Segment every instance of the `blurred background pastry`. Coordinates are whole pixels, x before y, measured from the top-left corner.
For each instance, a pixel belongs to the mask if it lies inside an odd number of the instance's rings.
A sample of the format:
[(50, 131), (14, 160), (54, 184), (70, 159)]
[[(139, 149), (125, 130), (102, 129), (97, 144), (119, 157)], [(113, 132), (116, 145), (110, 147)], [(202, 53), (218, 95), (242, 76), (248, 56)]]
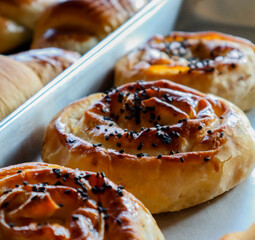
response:
[(78, 53), (54, 48), (45, 48), (47, 49), (32, 50), (9, 56), (0, 55), (0, 121), (32, 96), (51, 80), (76, 61), (80, 56)]
[(1, 44), (0, 49), (0, 53), (4, 53), (13, 50), (17, 49), (30, 42), (32, 37), (33, 32), (37, 24), (38, 20), (40, 16), (46, 8), (55, 3), (60, 2), (60, 0), (0, 0), (0, 38)]
[(119, 86), (122, 84), (139, 80), (144, 80), (148, 81), (162, 79), (167, 79), (196, 89), (206, 93), (211, 93), (223, 97), (239, 106), (243, 110), (248, 110), (254, 106), (255, 102), (255, 47), (250, 41), (237, 37), (215, 32), (199, 32), (195, 33), (181, 32), (174, 32), (167, 36), (159, 36), (152, 37), (149, 41), (139, 48), (132, 51), (118, 61), (115, 68), (115, 85)]
[(149, 0), (142, 0), (138, 1), (130, 0), (119, 0), (115, 1), (103, 0), (66, 0), (68, 1), (63, 1), (53, 6), (46, 11), (45, 12), (40, 19), (33, 39), (32, 48), (57, 47), (71, 50), (79, 52), (83, 54), (98, 43), (101, 40), (121, 25), (149, 2)]
[(254, 132), (247, 118), (239, 108), (227, 101), (212, 95), (206, 95), (185, 86), (165, 80), (151, 82), (139, 82), (125, 85), (110, 90), (104, 95), (98, 93), (80, 100), (66, 107), (51, 121), (46, 131), (43, 144), (42, 158), (45, 162), (58, 164), (70, 167), (95, 171), (104, 171), (110, 179), (122, 185), (144, 203), (152, 213), (180, 210), (206, 201), (230, 189), (249, 176), (255, 162), (255, 149)]
[(95, 173), (69, 169), (55, 165), (50, 165), (39, 163), (27, 163), (0, 169), (0, 204), (1, 208), (0, 223), (0, 239), (24, 240), (22, 239), (38, 240), (61, 239), (65, 240), (84, 239), (98, 239), (102, 240), (127, 239), (163, 240), (164, 238), (155, 221), (147, 209), (131, 194), (124, 190), (122, 186), (118, 186), (107, 179), (103, 173)]

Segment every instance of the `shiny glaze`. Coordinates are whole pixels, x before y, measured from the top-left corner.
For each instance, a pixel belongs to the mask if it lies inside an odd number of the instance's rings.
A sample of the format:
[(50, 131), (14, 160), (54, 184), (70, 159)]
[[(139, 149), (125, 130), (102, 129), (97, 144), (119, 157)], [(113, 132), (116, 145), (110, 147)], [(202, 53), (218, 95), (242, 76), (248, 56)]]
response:
[[(204, 162), (206, 157), (213, 161), (213, 157), (227, 140), (229, 134), (231, 134), (230, 126), (234, 128), (237, 120), (236, 116), (225, 103), (212, 97), (173, 83), (164, 80), (153, 82), (141, 82), (125, 85), (111, 91), (104, 97), (84, 112), (84, 117), (80, 120), (79, 129), (76, 127), (70, 132), (75, 135), (71, 142), (68, 141), (68, 135), (64, 134), (68, 148), (75, 150), (82, 148), (86, 152), (98, 152), (99, 149), (106, 149), (110, 155), (116, 155), (126, 157), (131, 156), (137, 158), (159, 158), (158, 155), (162, 154), (162, 160), (167, 160), (180, 162), (181, 157), (186, 161)], [(60, 132), (64, 132), (65, 125), (56, 125)], [(92, 146), (92, 144), (102, 144), (102, 146)], [(121, 149), (125, 152), (120, 153)], [(201, 125), (203, 129), (199, 129)]]
[(218, 33), (211, 32), (193, 33), (175, 32), (168, 36), (156, 36), (148, 41), (144, 47), (139, 59), (137, 59), (138, 62), (142, 61), (144, 65), (137, 65), (137, 68), (144, 72), (146, 74), (152, 75), (156, 73), (177, 75), (186, 74), (209, 74), (215, 71), (223, 71), (223, 66), (227, 66), (229, 71), (236, 68), (238, 65), (248, 61), (242, 49), (243, 46), (250, 47), (255, 50), (255, 46), (247, 40)]
[(106, 178), (103, 173), (94, 173), (68, 169), (55, 165), (50, 165), (38, 163), (28, 163), (0, 169), (0, 239), (30, 239), (56, 239), (60, 240), (73, 239), (140, 239), (137, 234), (140, 227), (136, 225), (138, 221), (138, 210), (144, 207), (124, 190), (120, 186), (118, 187)]

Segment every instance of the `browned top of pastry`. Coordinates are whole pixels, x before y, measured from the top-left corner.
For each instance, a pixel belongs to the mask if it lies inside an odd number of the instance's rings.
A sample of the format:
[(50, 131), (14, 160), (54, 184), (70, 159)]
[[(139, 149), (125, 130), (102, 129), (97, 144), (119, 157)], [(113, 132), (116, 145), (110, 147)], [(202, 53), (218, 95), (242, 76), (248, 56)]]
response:
[(142, 229), (148, 227), (148, 222), (154, 222), (148, 212), (138, 200), (124, 190), (122, 186), (117, 186), (104, 177), (104, 173), (94, 173), (75, 170), (58, 166), (39, 163), (28, 163), (0, 169), (0, 238), (5, 240), (8, 236), (12, 239), (74, 239), (146, 239), (146, 235), (140, 235)]
[(215, 155), (227, 139), (225, 133), (229, 126), (234, 126), (236, 121), (234, 112), (223, 102), (207, 95), (198, 92), (177, 84), (167, 81), (158, 81), (154, 82), (140, 82), (123, 86), (110, 91), (101, 99), (84, 112), (84, 117), (80, 120), (78, 125), (72, 127), (69, 131), (79, 138), (75, 139), (66, 139), (66, 141), (71, 143), (72, 147), (78, 147), (76, 140), (79, 142), (81, 139), (88, 140), (94, 147), (95, 151), (98, 151), (97, 147), (101, 147), (108, 150), (112, 154), (130, 154), (135, 155), (139, 158), (144, 156), (162, 158), (173, 161), (208, 161)]

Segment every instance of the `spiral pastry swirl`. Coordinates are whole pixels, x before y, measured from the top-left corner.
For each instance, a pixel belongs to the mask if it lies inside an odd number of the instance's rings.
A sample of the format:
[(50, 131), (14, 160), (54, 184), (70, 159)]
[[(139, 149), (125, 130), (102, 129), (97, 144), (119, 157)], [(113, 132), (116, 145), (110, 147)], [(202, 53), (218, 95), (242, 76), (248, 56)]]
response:
[(0, 239), (22, 240), (23, 239), (39, 240), (54, 239), (58, 240), (77, 239), (83, 240), (88, 239), (164, 239), (154, 220), (146, 208), (136, 199), (129, 193), (124, 190), (122, 186), (117, 186), (107, 179), (103, 173), (93, 173), (74, 170), (58, 166), (38, 163), (28, 163), (4, 168), (0, 170)]
[(94, 171), (103, 171), (114, 181), (124, 186), (144, 203), (152, 213), (178, 210), (195, 205), (210, 199), (228, 190), (247, 177), (254, 165), (255, 155), (254, 132), (248, 120), (241, 110), (227, 101), (211, 95), (207, 95), (181, 85), (165, 80), (151, 82), (139, 82), (125, 85), (111, 90), (104, 95), (96, 94), (83, 99), (68, 106), (51, 121), (45, 133), (42, 156), (44, 161), (74, 168), (87, 169)]
[(174, 32), (167, 36), (163, 36), (159, 35), (152, 38), (145, 44), (141, 47), (132, 51), (117, 62), (115, 70), (115, 85), (119, 86), (125, 83), (132, 82), (139, 80), (145, 80), (149, 81), (153, 80), (166, 79), (194, 88), (205, 93), (211, 93), (231, 101), (244, 110), (248, 110), (254, 106), (255, 94), (255, 46), (247, 40), (240, 38), (216, 32), (200, 32), (196, 33), (178, 32)]

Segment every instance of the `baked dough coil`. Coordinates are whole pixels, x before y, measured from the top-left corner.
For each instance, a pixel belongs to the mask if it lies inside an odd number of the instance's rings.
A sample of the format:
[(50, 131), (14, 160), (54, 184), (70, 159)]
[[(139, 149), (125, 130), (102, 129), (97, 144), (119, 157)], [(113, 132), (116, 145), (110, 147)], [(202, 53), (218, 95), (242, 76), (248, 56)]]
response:
[(12, 51), (25, 44), (28, 44), (31, 40), (33, 31), (37, 23), (40, 16), (45, 9), (51, 5), (61, 0), (0, 0), (0, 40), (1, 44), (0, 49), (0, 53), (5, 53), (9, 51)]
[(24, 26), (20, 25), (13, 21), (8, 19), (1, 16), (0, 17), (0, 43), (1, 41), (0, 48), (0, 53), (8, 52), (9, 51), (28, 42), (31, 37), (32, 37), (32, 33), (27, 29)]
[(150, 1), (148, 0), (143, 0), (139, 1), (131, 0), (117, 0), (113, 1), (109, 0), (66, 0), (68, 1), (63, 1), (53, 6), (46, 11), (40, 19), (35, 32), (32, 48), (57, 47), (70, 50), (77, 51), (83, 54), (84, 53), (97, 44), (97, 43), (122, 24)]
[(6, 56), (0, 55), (0, 121), (32, 96), (51, 80), (76, 61), (80, 56), (78, 53), (54, 48), (46, 48), (48, 49), (32, 50), (14, 55)]
[(220, 240), (251, 240), (255, 239), (255, 224), (254, 224), (248, 228), (249, 229), (243, 232), (231, 233), (230, 233), (221, 238)]
[(167, 36), (163, 36), (159, 35), (152, 38), (141, 47), (132, 51), (118, 61), (115, 70), (115, 85), (119, 86), (125, 83), (141, 80), (152, 81), (150, 80), (167, 79), (194, 88), (202, 92), (215, 94), (232, 102), (238, 106), (243, 110), (248, 110), (255, 106), (255, 46), (247, 40), (237, 37), (215, 32), (200, 32), (196, 33), (178, 32), (174, 32)]
[(58, 166), (39, 163), (27, 163), (8, 167), (0, 170), (0, 239), (23, 240), (23, 239), (38, 240), (59, 239), (57, 240), (92, 239), (106, 239), (110, 240), (119, 239), (136, 239), (163, 240), (164, 238), (148, 210), (131, 194), (124, 190), (122, 186), (117, 186), (106, 178), (103, 173), (84, 172)]
[(165, 80), (151, 82), (140, 82), (124, 85), (118, 88), (114, 88), (105, 95), (97, 94), (89, 96), (68, 106), (63, 110), (52, 120), (47, 128), (43, 143), (42, 157), (45, 162), (54, 163), (74, 168), (84, 169), (92, 171), (104, 171), (111, 180), (122, 185), (144, 203), (147, 208), (153, 213), (168, 211), (176, 211), (207, 201), (232, 188), (248, 176), (254, 165), (255, 157), (254, 131), (244, 113), (234, 105), (227, 101), (212, 95), (207, 95), (181, 85)]

